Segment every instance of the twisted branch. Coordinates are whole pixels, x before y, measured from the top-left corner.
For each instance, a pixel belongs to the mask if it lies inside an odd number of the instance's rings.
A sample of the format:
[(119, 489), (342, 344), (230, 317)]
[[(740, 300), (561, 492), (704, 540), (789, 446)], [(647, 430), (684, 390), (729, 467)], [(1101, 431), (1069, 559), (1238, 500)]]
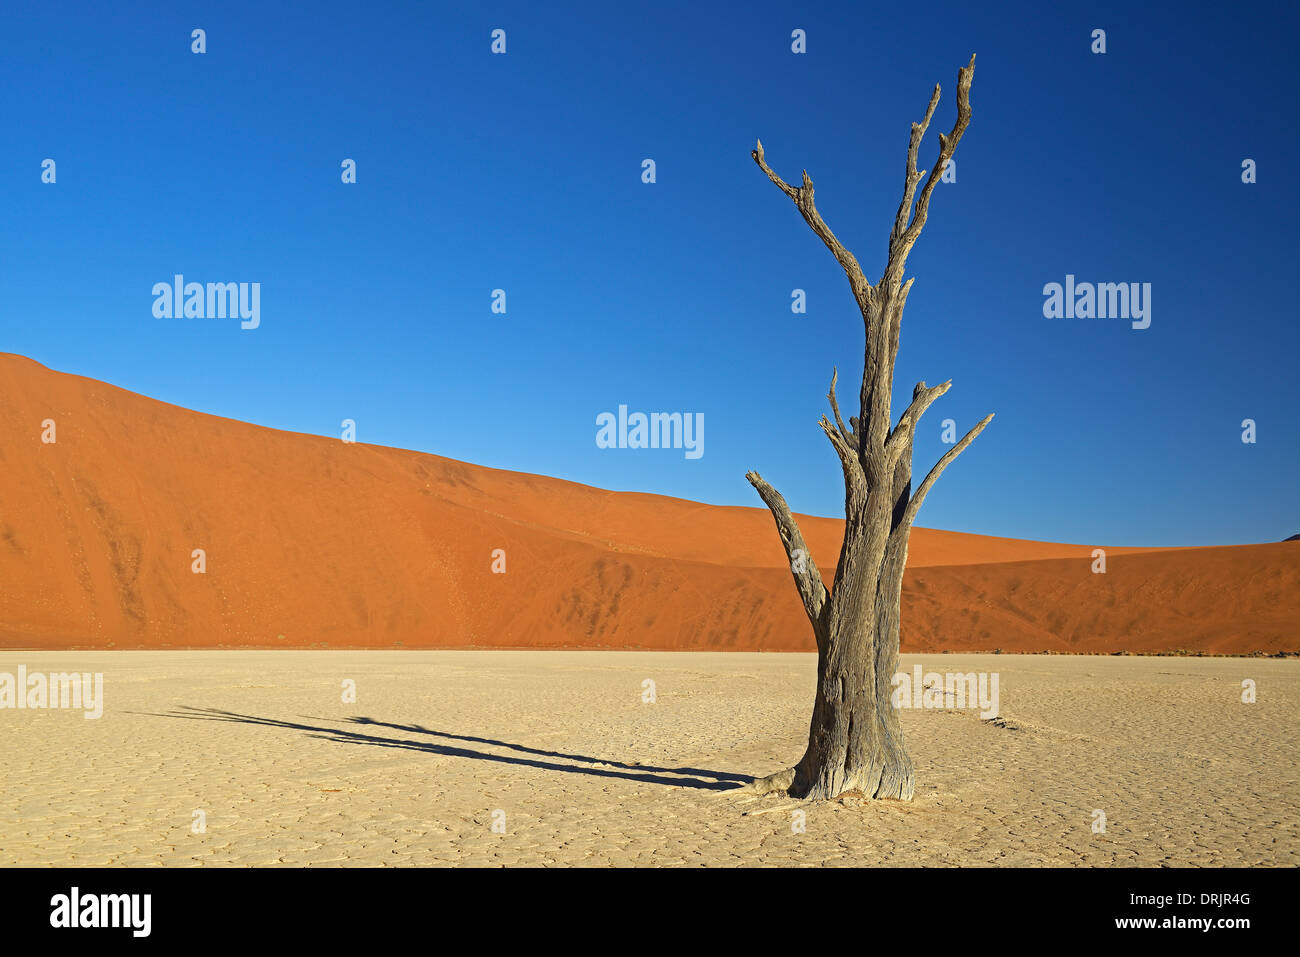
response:
[(861, 310), (865, 311), (871, 299), (873, 291), (871, 284), (867, 281), (855, 256), (842, 245), (818, 212), (815, 205), (813, 184), (806, 170), (802, 173), (802, 186), (798, 188), (790, 186), (765, 163), (763, 144), (758, 140), (751, 156), (772, 182), (794, 201), (805, 221), (821, 239), (837, 260), (846, 274), (855, 298)]
[(855, 450), (859, 447), (859, 437), (846, 427), (841, 415), (836, 394), (837, 368), (833, 370), (833, 374), (827, 397), (831, 406), (837, 428), (847, 444)]
[(902, 414), (897, 425), (892, 431), (887, 443), (891, 462), (896, 462), (900, 456), (911, 448), (920, 417), (937, 398), (947, 392), (951, 386), (951, 379), (935, 387), (927, 388), (924, 381), (919, 382), (914, 389), (912, 402)]
[(784, 546), (792, 573), (806, 612), (813, 625), (820, 645), (822, 638), (821, 612), (828, 596), (823, 580), (805, 540), (783, 496), (753, 471), (749, 471), (745, 476), (769, 508), (775, 521), (779, 536)]

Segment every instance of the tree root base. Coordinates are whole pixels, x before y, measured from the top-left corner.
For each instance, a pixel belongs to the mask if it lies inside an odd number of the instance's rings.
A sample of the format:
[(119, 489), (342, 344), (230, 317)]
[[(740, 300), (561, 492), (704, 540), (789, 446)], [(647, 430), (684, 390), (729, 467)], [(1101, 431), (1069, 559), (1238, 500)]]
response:
[(804, 801), (831, 800), (846, 796), (870, 800), (887, 800), (910, 801), (914, 794), (914, 782), (910, 767), (905, 770), (884, 769), (868, 776), (870, 782), (859, 780), (856, 776), (845, 779), (843, 783), (833, 789), (822, 786), (817, 782), (812, 785), (798, 780), (798, 767), (792, 767), (752, 781), (731, 793), (745, 793), (758, 796), (777, 794)]

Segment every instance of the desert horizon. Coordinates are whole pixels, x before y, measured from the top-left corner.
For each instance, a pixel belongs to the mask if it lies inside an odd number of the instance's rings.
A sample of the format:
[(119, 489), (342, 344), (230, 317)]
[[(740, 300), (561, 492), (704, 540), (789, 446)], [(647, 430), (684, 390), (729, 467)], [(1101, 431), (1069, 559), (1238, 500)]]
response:
[[(0, 648), (521, 648), (806, 651), (814, 647), (766, 509), (706, 504), (636, 492), (614, 492), (549, 477), (482, 467), (425, 453), (276, 430), (180, 408), (96, 380), (54, 371), (29, 358), (0, 353), (0, 431), (8, 489), (0, 546)], [(1120, 547), (1051, 543), (918, 528), (913, 533), (904, 582), (902, 648), (905, 652), (1267, 655), (1300, 653), (1293, 608), (1300, 600), (1300, 542), (1194, 547)], [(843, 520), (798, 515), (814, 555), (836, 554)], [(45, 419), (54, 420), (54, 442), (43, 441)], [(195, 548), (203, 551), (203, 571), (195, 572)], [(1104, 572), (1096, 572), (1098, 547), (1104, 551)]]

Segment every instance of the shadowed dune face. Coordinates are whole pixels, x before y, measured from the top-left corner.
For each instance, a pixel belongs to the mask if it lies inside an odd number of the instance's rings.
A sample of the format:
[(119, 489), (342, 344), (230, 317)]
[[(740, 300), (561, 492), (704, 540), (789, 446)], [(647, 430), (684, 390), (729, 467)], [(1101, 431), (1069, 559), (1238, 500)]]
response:
[[(57, 373), (23, 357), (0, 354), (0, 647), (550, 647), (809, 651), (813, 643), (770, 519), (763, 509), (712, 506), (648, 494), (611, 492), (539, 476), (488, 469), (430, 455), (273, 430), (177, 408), (86, 378)], [(1275, 652), (1300, 646), (1293, 629), (1300, 600), (1300, 543), (1177, 550), (1107, 549), (1107, 574), (1092, 574), (1091, 548), (917, 529), (912, 536), (903, 610), (904, 650)], [(839, 548), (840, 522), (803, 517), (805, 535), (824, 568), (832, 568)], [(506, 551), (506, 574), (492, 573), (494, 548)], [(40, 440), (45, 419), (56, 420), (57, 442)], [(191, 572), (195, 548), (206, 553), (206, 574)]]

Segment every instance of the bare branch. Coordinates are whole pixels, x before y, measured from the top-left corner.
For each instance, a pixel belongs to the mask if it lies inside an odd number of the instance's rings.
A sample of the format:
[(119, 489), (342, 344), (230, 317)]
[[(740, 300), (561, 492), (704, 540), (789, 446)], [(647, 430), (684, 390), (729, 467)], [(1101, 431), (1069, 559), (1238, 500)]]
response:
[(957, 96), (958, 112), (952, 132), (947, 135), (940, 134), (940, 153), (922, 188), (913, 214), (912, 205), (917, 185), (923, 174), (915, 165), (920, 143), (932, 119), (939, 100), (940, 88), (936, 85), (922, 122), (912, 124), (906, 170), (904, 194), (890, 236), (888, 259), (883, 275), (876, 288), (876, 328), (868, 324), (866, 363), (862, 393), (863, 417), (870, 408), (869, 438), (863, 447), (864, 468), (871, 474), (873, 467), (867, 460), (867, 448), (884, 440), (888, 433), (888, 399), (900, 337), (903, 310), (913, 281), (902, 282), (907, 258), (926, 221), (932, 193), (969, 123), (971, 116), (969, 96), (975, 59), (973, 54), (970, 63), (959, 71)]
[(914, 281), (914, 277), (908, 279), (902, 286), (896, 299), (890, 322), (889, 351), (887, 355), (891, 376), (898, 351), (900, 338), (902, 316), (910, 290)]
[(751, 155), (772, 182), (788, 196), (797, 203), (800, 201), (799, 190), (788, 184), (766, 164), (764, 150), (759, 139), (755, 149), (751, 151)]
[(820, 419), (818, 424), (829, 438), (839, 457), (845, 474), (846, 483), (855, 483), (860, 479), (864, 478), (855, 449), (850, 445), (831, 422), (823, 415)]
[(891, 245), (905, 232), (911, 212), (916, 187), (919, 183), (924, 171), (917, 171), (917, 161), (920, 144), (932, 118), (940, 98), (941, 86), (936, 84), (922, 123), (912, 123), (906, 167), (904, 194), (897, 214), (894, 228), (891, 234)]
[(825, 585), (805, 540), (783, 496), (761, 478), (756, 472), (751, 471), (746, 474), (746, 478), (757, 491), (773, 515), (780, 538), (785, 548), (793, 576), (806, 612), (816, 631), (820, 642), (821, 628), (820, 615), (827, 596)]
[(871, 284), (867, 281), (855, 256), (842, 245), (824, 221), (815, 206), (813, 184), (805, 169), (802, 179), (802, 186), (798, 188), (790, 186), (766, 164), (762, 144), (760, 139), (751, 154), (755, 161), (773, 183), (794, 201), (801, 214), (810, 227), (822, 240), (844, 270), (860, 309), (865, 312), (873, 291)]
[(970, 63), (959, 71), (957, 95), (958, 115), (951, 132), (946, 136), (940, 134), (940, 154), (922, 189), (912, 221), (902, 239), (905, 244), (902, 250), (906, 253), (919, 235), (926, 221), (931, 194), (969, 124), (972, 114), (969, 98), (976, 55), (972, 54)]
[(942, 456), (917, 489), (908, 504), (903, 519), (904, 524), (910, 526), (926, 496), (940, 475), (963, 450), (971, 444), (993, 418), (994, 414), (990, 413), (966, 434), (955, 446)]
[[(906, 164), (903, 196), (890, 235), (887, 265), (876, 288), (874, 322), (868, 321), (866, 356), (861, 397), (864, 418), (868, 418), (868, 440), (862, 446), (863, 467), (874, 481), (885, 472), (869, 459), (882, 454), (878, 446), (888, 437), (889, 415), (889, 395), (899, 343), (903, 310), (912, 284), (902, 280), (908, 254), (921, 229), (912, 211), (917, 186), (925, 174), (916, 167), (919, 148), (939, 103), (941, 88), (936, 85), (921, 123), (912, 123)], [(969, 120), (969, 89), (974, 59), (971, 65), (959, 72), (959, 116), (950, 148), (942, 135), (939, 162), (931, 171), (918, 203), (921, 225), (927, 215), (930, 192)], [(883, 469), (890, 468), (887, 455)]]
[[(890, 237), (888, 262), (880, 284), (887, 289), (897, 288), (901, 282), (907, 258), (927, 219), (931, 196), (970, 121), (972, 113), (969, 100), (969, 92), (973, 78), (975, 57), (973, 53), (969, 64), (959, 70), (957, 94), (958, 114), (951, 132), (947, 135), (939, 134), (941, 148), (937, 160), (929, 172), (913, 213), (912, 204), (917, 185), (924, 173), (915, 167), (919, 146), (933, 116), (940, 94), (940, 87), (936, 85), (923, 122), (912, 124), (907, 163), (904, 193)], [(891, 328), (891, 337), (896, 352), (897, 329)]]
[(888, 442), (891, 460), (895, 461), (910, 446), (915, 434), (916, 425), (923, 414), (936, 399), (947, 392), (951, 386), (951, 379), (935, 387), (927, 388), (924, 381), (919, 382), (914, 389), (912, 402), (902, 414), (896, 427), (892, 430)]
[(837, 428), (849, 446), (856, 450), (859, 444), (857, 436), (847, 428), (841, 416), (836, 394), (837, 368), (834, 368), (828, 396)]

